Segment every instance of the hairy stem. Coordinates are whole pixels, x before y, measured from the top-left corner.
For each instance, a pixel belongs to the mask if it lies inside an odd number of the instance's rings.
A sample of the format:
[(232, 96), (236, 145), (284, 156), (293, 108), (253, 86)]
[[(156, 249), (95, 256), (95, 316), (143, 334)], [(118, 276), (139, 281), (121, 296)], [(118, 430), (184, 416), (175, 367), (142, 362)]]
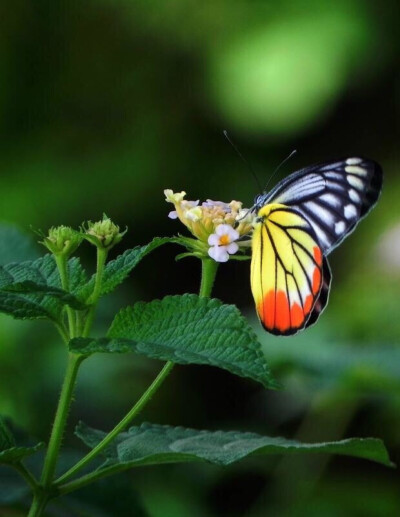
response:
[(214, 283), (218, 267), (218, 263), (212, 259), (208, 258), (202, 258), (202, 269), (201, 284), (200, 289), (199, 296), (204, 297), (210, 297)]
[(100, 297), (103, 275), (108, 252), (105, 248), (97, 248), (97, 264), (95, 282), (94, 288), (92, 293), (88, 301), (91, 305), (85, 323), (82, 335), (86, 338), (89, 334), (93, 323), (98, 301)]
[(48, 497), (46, 496), (44, 492), (36, 492), (34, 496), (32, 504), (29, 512), (28, 517), (40, 517), (42, 514), (46, 506), (48, 501)]
[(159, 388), (174, 366), (174, 363), (169, 361), (164, 366), (154, 381), (144, 393), (139, 400), (120, 422), (116, 425), (112, 431), (83, 458), (55, 482), (59, 484), (63, 482), (80, 470), (104, 450), (111, 441), (121, 432), (126, 429), (129, 424), (138, 414), (144, 407)]
[[(85, 456), (75, 465), (59, 478), (55, 481), (60, 494), (70, 492), (98, 479), (105, 475), (102, 471), (90, 473), (64, 485), (62, 484), (85, 466), (103, 451), (111, 441), (115, 439), (118, 434), (124, 430), (146, 405), (159, 388), (174, 366), (174, 362), (168, 361), (153, 382), (133, 407), (121, 421), (104, 437), (102, 441), (98, 444)], [(210, 297), (218, 267), (218, 263), (213, 260), (205, 257), (202, 261), (202, 272), (199, 296), (204, 297)]]
[[(120, 422), (92, 450), (68, 471), (59, 478), (56, 482), (61, 493), (65, 490), (69, 492), (97, 479), (102, 477), (102, 473), (98, 472), (92, 473), (76, 480), (69, 484), (66, 490), (67, 485), (61, 486), (64, 482), (88, 464), (94, 458), (99, 455), (116, 436), (125, 429), (144, 407), (159, 388), (175, 364), (170, 361), (168, 361), (155, 379), (138, 401)], [(199, 295), (203, 297), (209, 297), (211, 293), (218, 267), (218, 263), (211, 259), (206, 258), (202, 260), (202, 270), (200, 290)]]
[[(57, 265), (60, 277), (62, 287), (65, 291), (69, 291), (68, 266), (68, 261), (65, 255), (54, 255), (55, 260)], [(74, 311), (66, 304), (66, 311), (68, 320), (69, 332), (69, 337), (71, 338), (75, 337), (75, 320)]]
[(52, 483), (62, 439), (68, 414), (76, 381), (78, 370), (84, 356), (69, 354), (68, 363), (66, 372), (55, 417), (52, 431), (46, 456), (41, 479), (41, 483), (45, 489), (50, 487)]

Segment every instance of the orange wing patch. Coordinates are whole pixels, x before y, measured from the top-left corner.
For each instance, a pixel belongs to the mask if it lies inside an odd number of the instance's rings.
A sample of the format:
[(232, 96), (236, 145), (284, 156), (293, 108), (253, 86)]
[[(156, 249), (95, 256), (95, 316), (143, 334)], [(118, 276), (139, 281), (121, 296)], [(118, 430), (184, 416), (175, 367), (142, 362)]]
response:
[(274, 334), (281, 335), (290, 335), (305, 327), (321, 290), (323, 257), (312, 228), (306, 219), (295, 210), (280, 204), (269, 204), (259, 210), (253, 234), (253, 248), (251, 270), (251, 285), (258, 315), (265, 329)]

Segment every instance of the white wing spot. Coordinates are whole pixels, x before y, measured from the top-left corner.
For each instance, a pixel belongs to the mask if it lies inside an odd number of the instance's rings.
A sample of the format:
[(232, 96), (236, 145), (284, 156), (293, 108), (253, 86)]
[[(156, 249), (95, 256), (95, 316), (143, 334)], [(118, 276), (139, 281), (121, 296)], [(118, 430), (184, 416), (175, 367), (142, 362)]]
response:
[(347, 220), (348, 219), (358, 216), (357, 215), (357, 211), (356, 207), (352, 204), (351, 204), (344, 206), (344, 214)]
[(340, 221), (335, 224), (335, 233), (338, 235), (343, 233), (345, 229), (346, 225), (345, 225), (344, 221)]
[(321, 196), (320, 197), (321, 200), (326, 202), (328, 204), (333, 207), (337, 207), (340, 206), (340, 202), (336, 196), (332, 194), (328, 193), (329, 194), (324, 194)]
[(351, 200), (356, 203), (360, 203), (361, 199), (358, 193), (358, 192), (353, 189), (350, 189), (348, 193)]
[(348, 175), (347, 178), (348, 183), (352, 186), (357, 188), (363, 191), (364, 185), (361, 179), (357, 177), (352, 175)]
[(332, 218), (332, 216), (327, 210), (322, 207), (317, 203), (313, 201), (308, 201), (303, 205), (305, 206), (311, 211), (313, 215), (317, 216), (320, 219), (324, 221), (328, 218)]
[(346, 166), (345, 169), (346, 172), (351, 174), (355, 174), (359, 176), (367, 176), (368, 172), (365, 168), (358, 166)]
[(359, 158), (350, 158), (346, 160), (346, 164), (349, 165), (357, 165), (363, 161)]

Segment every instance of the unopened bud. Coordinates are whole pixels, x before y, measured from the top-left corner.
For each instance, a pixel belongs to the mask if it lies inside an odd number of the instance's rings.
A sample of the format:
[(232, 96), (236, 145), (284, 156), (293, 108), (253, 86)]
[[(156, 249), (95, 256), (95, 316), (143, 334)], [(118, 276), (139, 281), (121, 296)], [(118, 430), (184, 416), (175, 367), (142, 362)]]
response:
[(121, 241), (122, 238), (126, 231), (120, 233), (120, 228), (115, 224), (105, 214), (102, 220), (94, 223), (89, 221), (85, 230), (85, 238), (97, 247), (105, 249), (109, 249)]
[(61, 226), (50, 228), (47, 236), (44, 236), (42, 241), (38, 241), (45, 246), (49, 251), (55, 255), (61, 255), (70, 256), (79, 246), (83, 238), (82, 234), (70, 227), (61, 225)]

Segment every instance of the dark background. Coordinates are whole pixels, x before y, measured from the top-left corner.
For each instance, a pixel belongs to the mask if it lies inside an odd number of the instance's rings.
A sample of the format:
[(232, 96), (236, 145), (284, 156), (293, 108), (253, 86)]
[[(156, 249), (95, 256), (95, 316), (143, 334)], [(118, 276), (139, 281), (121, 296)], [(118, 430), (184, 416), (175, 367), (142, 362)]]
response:
[[(393, 460), (400, 462), (400, 211), (400, 186), (395, 109), (398, 99), (398, 3), (360, 0), (259, 2), (218, 0), (213, 2), (101, 0), (82, 2), (4, 0), (0, 5), (0, 221), (18, 225), (27, 232), (60, 224), (79, 226), (83, 221), (100, 219), (104, 212), (129, 232), (113, 254), (160, 236), (184, 231), (177, 221), (170, 221), (162, 189), (186, 190), (189, 199), (239, 200), (249, 207), (257, 191), (253, 178), (221, 134), (226, 128), (264, 184), (281, 161), (295, 148), (299, 152), (280, 172), (275, 181), (294, 170), (319, 161), (359, 154), (376, 160), (384, 167), (384, 191), (376, 209), (331, 257), (334, 280), (328, 308), (315, 327), (293, 338), (274, 339), (261, 330), (252, 309), (248, 263), (229, 263), (219, 269), (214, 295), (226, 302), (237, 304), (255, 326), (275, 375), (286, 388), (273, 393), (254, 383), (213, 368), (179, 365), (140, 417), (154, 422), (210, 429), (240, 429), (310, 441), (327, 441), (353, 436), (376, 436), (385, 440)], [(98, 510), (72, 499), (63, 502), (65, 515), (141, 515), (139, 506), (152, 517), (217, 516), (386, 516), (400, 513), (398, 472), (361, 460), (325, 456), (270, 457), (249, 460), (228, 469), (194, 465), (149, 467), (106, 482)], [(55, 333), (44, 324), (21, 322), (0, 316), (0, 412), (10, 416), (35, 437), (47, 439), (66, 357)], [(98, 356), (83, 364), (69, 430), (80, 418), (92, 426), (110, 430), (154, 378), (162, 364), (139, 356)], [(140, 264), (126, 284), (102, 302), (95, 332), (104, 333), (115, 311), (125, 305), (170, 294), (199, 291), (199, 265), (195, 259), (173, 260), (179, 249), (162, 247)], [(81, 248), (85, 265), (93, 270), (93, 250), (88, 244)], [(70, 432), (65, 444), (68, 449), (84, 449)], [(116, 489), (118, 496), (108, 496), (107, 490)], [(90, 500), (90, 489), (80, 495)]]

